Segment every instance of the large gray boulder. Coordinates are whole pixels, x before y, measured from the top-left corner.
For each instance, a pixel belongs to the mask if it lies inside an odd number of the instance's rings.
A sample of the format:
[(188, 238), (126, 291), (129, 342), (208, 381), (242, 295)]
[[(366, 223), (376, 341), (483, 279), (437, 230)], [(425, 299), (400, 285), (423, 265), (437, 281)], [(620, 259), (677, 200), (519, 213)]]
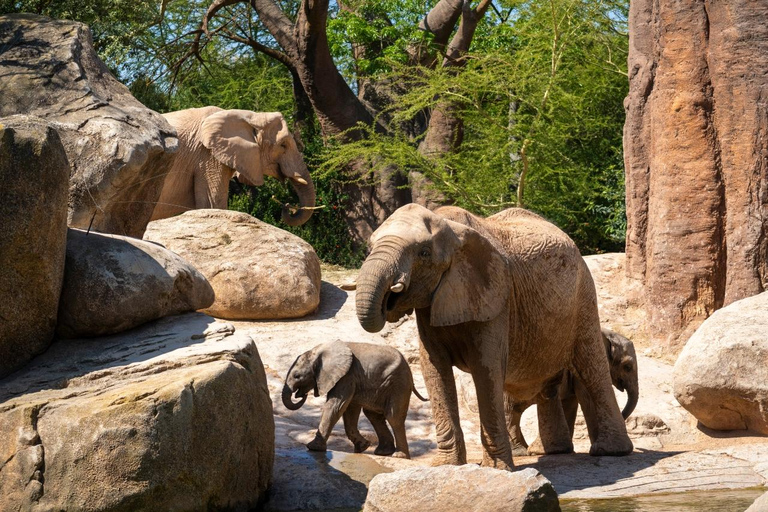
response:
[(69, 170), (66, 156), (57, 132), (41, 119), (27, 116), (0, 118), (0, 226), (0, 377), (12, 372), (44, 350), (53, 339), (64, 268), (66, 237), (67, 186)]
[(88, 228), (92, 221), (92, 230), (141, 237), (150, 218), (178, 144), (174, 130), (163, 117), (144, 106), (133, 97), (127, 88), (116, 80), (94, 52), (89, 28), (77, 22), (55, 20), (31, 14), (13, 14), (0, 17), (0, 116), (24, 113), (38, 116), (53, 123), (62, 140), (70, 165), (69, 226)]
[(160, 243), (194, 265), (208, 280), (215, 290), (216, 300), (205, 312), (213, 316), (229, 319), (277, 319), (302, 317), (312, 312), (319, 306), (321, 277), (319, 260), (313, 248), (299, 237), (240, 212), (210, 209), (188, 211), (176, 217), (150, 222), (143, 238)]
[(746, 429), (768, 435), (768, 291), (758, 295), (738, 301), (717, 311), (703, 323), (688, 341), (677, 359), (674, 369), (674, 394), (679, 403), (698, 419), (704, 426), (718, 430), (737, 430)]
[(202, 274), (176, 254), (156, 244), (132, 238), (73, 229), (69, 229), (67, 240), (66, 263), (58, 317), (57, 334), (63, 338), (96, 336), (117, 333), (164, 316), (206, 308), (214, 302), (213, 289)]
[(274, 457), (274, 422), (263, 364), (252, 338), (235, 333), (233, 327), (196, 312), (154, 322), (129, 333), (102, 338), (58, 342), (28, 367), (0, 382), (0, 510), (156, 511), (250, 510), (262, 502), (271, 480)]
[(448, 512), (452, 511), (477, 512), (497, 511), (502, 512), (534, 511), (543, 512), (560, 510), (557, 494), (549, 481), (537, 471), (531, 468), (510, 472), (473, 465), (453, 466), (446, 465), (437, 467), (418, 467), (377, 475), (370, 482), (364, 512), (396, 512), (407, 510), (426, 512)]

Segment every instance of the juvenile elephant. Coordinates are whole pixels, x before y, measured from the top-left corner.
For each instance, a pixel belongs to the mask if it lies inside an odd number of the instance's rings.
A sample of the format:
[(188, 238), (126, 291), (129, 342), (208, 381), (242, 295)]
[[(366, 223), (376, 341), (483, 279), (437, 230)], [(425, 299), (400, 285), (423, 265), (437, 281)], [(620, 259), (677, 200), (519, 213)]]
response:
[[(630, 340), (609, 329), (601, 328), (601, 334), (610, 370), (612, 384), (620, 391), (627, 393), (627, 400), (621, 416), (626, 420), (634, 410), (637, 404), (639, 393), (637, 360), (634, 345)], [(537, 438), (529, 448), (520, 429), (520, 420), (522, 414), (532, 403), (506, 403), (507, 427), (509, 432), (513, 455), (540, 454), (547, 453)], [(573, 436), (575, 422), (579, 403), (575, 388), (581, 384), (566, 370), (559, 388), (559, 394), (571, 440)]]
[[(282, 393), (283, 404), (290, 410), (297, 410), (303, 405), (310, 390), (317, 396), (328, 394), (315, 439), (306, 445), (310, 451), (325, 451), (327, 441), (334, 426), (342, 415), (346, 434), (354, 446), (355, 453), (363, 452), (371, 443), (358, 432), (358, 421), (361, 409), (373, 426), (379, 441), (374, 454), (410, 458), (405, 429), (405, 423), (411, 391), (421, 400), (425, 401), (414, 388), (412, 375), (408, 364), (400, 352), (393, 348), (380, 345), (336, 341), (319, 345), (299, 356), (288, 371)], [(301, 400), (295, 404), (292, 399), (293, 394)], [(390, 424), (394, 433), (394, 440), (386, 423)]]
[(289, 179), (299, 198), (299, 209), (283, 208), (282, 221), (293, 226), (304, 224), (312, 214), (312, 209), (300, 209), (315, 206), (315, 191), (309, 172), (295, 141), (282, 115), (278, 112), (260, 113), (243, 110), (222, 110), (216, 106), (189, 109), (163, 114), (169, 123), (178, 131), (179, 147), (172, 166), (166, 178), (151, 220), (167, 218), (192, 209), (210, 208), (227, 209), (229, 182), (235, 174), (244, 184), (256, 186), (263, 184), (265, 174), (280, 180)]
[(542, 443), (546, 449), (572, 446), (557, 389), (566, 369), (584, 385), (575, 389), (581, 401), (591, 400), (594, 407), (584, 415), (592, 438), (591, 455), (625, 455), (633, 450), (613, 392), (599, 326), (595, 287), (590, 274), (575, 244), (566, 234), (537, 215), (520, 209), (509, 209), (483, 220), (457, 207), (442, 207), (435, 213), (413, 203), (396, 210), (370, 238), (370, 252), (358, 275), (356, 302), (358, 320), (367, 331), (376, 332), (415, 308), (420, 340), (420, 358), (425, 381), (433, 406), (438, 448), (435, 464), (465, 464), (466, 455), (452, 366), (471, 373), (476, 387), (484, 450), (483, 465), (506, 469), (512, 468), (511, 448), (504, 415), (504, 394), (514, 401), (536, 401), (540, 424), (555, 426), (550, 433), (542, 429)]

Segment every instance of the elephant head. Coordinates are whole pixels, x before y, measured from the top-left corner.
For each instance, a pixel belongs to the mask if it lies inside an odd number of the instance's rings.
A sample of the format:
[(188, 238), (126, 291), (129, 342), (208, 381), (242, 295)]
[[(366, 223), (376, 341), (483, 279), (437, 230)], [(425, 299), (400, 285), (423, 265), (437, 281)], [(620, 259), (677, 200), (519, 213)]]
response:
[(312, 214), (312, 208), (315, 204), (315, 191), (309, 172), (295, 141), (282, 115), (278, 112), (260, 113), (244, 110), (218, 110), (204, 119), (200, 127), (201, 141), (217, 161), (235, 171), (239, 180), (248, 185), (258, 186), (264, 183), (264, 174), (280, 180), (288, 179), (299, 197), (299, 208), (293, 210), (287, 206), (283, 206), (282, 219), (287, 225), (296, 226), (305, 223)]
[(371, 236), (369, 244), (371, 251), (360, 271), (357, 281), (356, 307), (359, 322), (368, 332), (379, 332), (387, 321), (394, 321), (415, 309), (430, 308), (430, 326), (448, 326), (470, 321), (487, 321), (498, 316), (506, 305), (509, 294), (509, 278), (506, 260), (487, 238), (472, 228), (444, 218), (419, 205), (409, 204), (395, 211)]
[[(353, 359), (353, 354), (347, 345), (339, 341), (319, 345), (297, 357), (287, 374), (282, 392), (282, 400), (285, 407), (290, 410), (298, 410), (305, 402), (309, 391), (314, 391), (315, 396), (325, 395), (349, 372)], [(300, 402), (293, 402), (292, 397), (298, 398)]]
[(602, 336), (608, 358), (612, 383), (619, 391), (627, 393), (627, 402), (622, 412), (624, 420), (629, 417), (637, 405), (639, 393), (637, 360), (634, 345), (630, 340), (608, 329), (602, 328)]

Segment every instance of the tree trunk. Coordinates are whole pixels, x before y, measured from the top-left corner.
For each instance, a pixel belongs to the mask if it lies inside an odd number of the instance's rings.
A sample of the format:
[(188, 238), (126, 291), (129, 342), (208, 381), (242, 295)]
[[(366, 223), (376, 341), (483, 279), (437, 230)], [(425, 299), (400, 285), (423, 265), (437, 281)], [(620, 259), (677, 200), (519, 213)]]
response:
[(768, 3), (739, 0), (728, 3), (713, 1), (632, 0), (630, 11), (629, 94), (625, 103), (627, 116), (624, 132), (627, 204), (627, 276), (643, 282), (650, 338), (667, 354), (676, 354), (699, 324), (717, 309), (739, 299), (759, 293), (768, 287), (768, 104)]

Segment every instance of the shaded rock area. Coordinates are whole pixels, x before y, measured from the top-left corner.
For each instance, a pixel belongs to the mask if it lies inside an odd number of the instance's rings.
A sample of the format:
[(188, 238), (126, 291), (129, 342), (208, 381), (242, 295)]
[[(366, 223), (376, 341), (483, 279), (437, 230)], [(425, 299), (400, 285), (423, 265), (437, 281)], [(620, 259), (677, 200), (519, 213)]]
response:
[(768, 23), (768, 3), (745, 0), (690, 2), (670, 0), (635, 0), (630, 4), (628, 74), (631, 88), (625, 101), (624, 155), (626, 174), (627, 245), (627, 276), (642, 283), (650, 338), (666, 352), (676, 356), (701, 322), (722, 306), (768, 289), (768, 227), (765, 192), (768, 188), (768, 104), (765, 100), (768, 88)]
[(404, 510), (416, 510), (426, 512), (445, 512), (458, 510), (470, 512), (501, 511), (507, 512), (524, 511), (539, 511), (544, 512), (560, 510), (557, 496), (550, 482), (537, 471), (530, 468), (514, 472), (510, 472), (471, 465), (458, 466), (444, 466), (428, 468), (414, 468), (378, 475), (371, 480), (363, 512), (398, 512)]
[(197, 312), (163, 319), (119, 335), (94, 339), (59, 341), (27, 367), (0, 382), (0, 461), (0, 510), (77, 510), (100, 511), (135, 510), (246, 510), (260, 504), (272, 477), (274, 450), (274, 420), (262, 362), (252, 338), (235, 332), (234, 328)]
[(114, 334), (164, 316), (206, 308), (214, 302), (214, 291), (203, 275), (176, 254), (156, 244), (132, 238), (73, 229), (68, 229), (66, 263), (56, 332), (59, 337), (68, 338)]
[(204, 274), (215, 290), (216, 300), (205, 312), (217, 317), (229, 319), (277, 319), (303, 317), (318, 308), (320, 297), (320, 262), (313, 248), (297, 236), (261, 221), (245, 213), (223, 210), (207, 209), (190, 211), (175, 217), (151, 222), (143, 238), (162, 244), (188, 261)]
[(32, 14), (0, 15), (0, 116), (31, 114), (45, 119), (53, 124), (63, 143), (70, 165), (69, 225), (98, 231), (140, 237), (148, 223), (178, 144), (175, 132), (163, 117), (138, 102), (124, 85), (118, 82), (99, 59), (93, 47), (90, 31), (85, 25), (71, 21), (56, 20)]
[(738, 301), (716, 312), (703, 323), (686, 344), (675, 365), (674, 374), (674, 390), (676, 399), (705, 426), (717, 430), (750, 430), (768, 435), (768, 291), (758, 295)]
[(0, 217), (2, 224), (0, 233), (0, 377), (12, 372), (44, 350), (53, 340), (64, 269), (67, 229), (66, 224), (69, 166), (65, 152), (57, 132), (46, 121), (30, 116), (14, 116), (0, 119)]
[[(275, 478), (265, 510), (274, 511), (361, 508), (370, 482), (377, 474), (397, 470), (428, 467), (436, 453), (435, 432), (431, 414), (431, 404), (412, 397), (406, 423), (408, 443), (413, 460), (406, 460), (373, 455), (377, 439), (370, 423), (361, 415), (360, 430), (373, 444), (363, 453), (355, 454), (341, 422), (336, 425), (328, 441), (328, 451), (320, 454), (308, 452), (304, 445), (313, 439), (320, 419), (324, 398), (310, 397), (299, 411), (289, 411), (283, 407), (280, 396), (285, 375), (296, 356), (320, 343), (335, 339), (390, 345), (403, 352), (411, 365), (415, 386), (422, 394), (426, 393), (418, 357), (418, 342), (415, 319), (410, 316), (374, 335), (361, 329), (355, 314), (355, 292), (342, 290), (338, 285), (354, 281), (355, 272), (324, 268), (320, 307), (316, 312), (302, 319), (276, 322), (233, 322), (237, 329), (258, 341), (274, 406), (276, 430)], [(720, 492), (727, 489), (760, 488), (768, 483), (768, 439), (742, 432), (737, 435), (720, 435), (698, 425), (698, 421), (676, 401), (672, 392), (672, 365), (639, 353), (638, 360), (640, 383), (640, 399), (634, 412), (626, 422), (636, 452), (626, 457), (592, 457), (588, 455), (590, 443), (582, 415), (578, 415), (574, 440), (576, 453), (567, 455), (514, 457), (516, 468), (534, 468), (551, 482), (561, 501), (657, 495), (703, 489)], [(482, 459), (479, 417), (461, 397), (463, 391), (473, 388), (472, 377), (455, 369), (460, 400), (460, 417), (470, 463), (479, 464)], [(538, 436), (536, 407), (532, 406), (523, 414), (522, 427), (526, 439), (533, 440)], [(627, 396), (616, 391), (618, 405), (622, 408)]]

